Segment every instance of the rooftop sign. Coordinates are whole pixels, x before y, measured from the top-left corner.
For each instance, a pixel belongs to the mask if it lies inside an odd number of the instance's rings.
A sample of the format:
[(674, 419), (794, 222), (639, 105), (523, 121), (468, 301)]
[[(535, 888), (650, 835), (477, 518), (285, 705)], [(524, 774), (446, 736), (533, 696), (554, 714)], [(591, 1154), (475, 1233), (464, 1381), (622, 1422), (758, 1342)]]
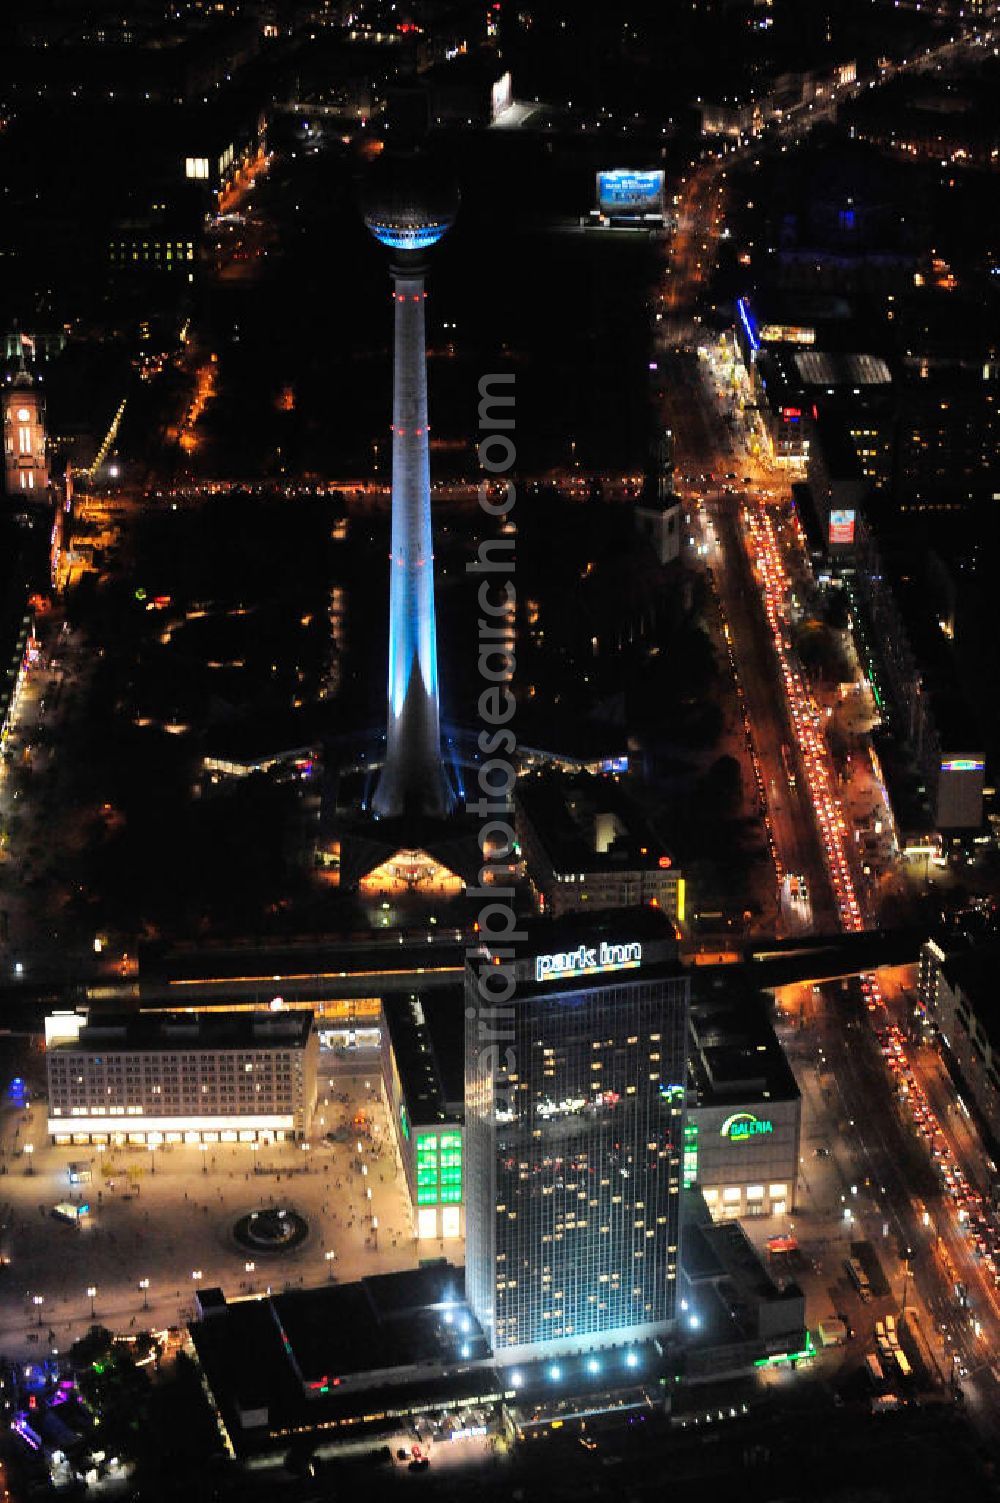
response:
[(603, 941), (595, 947), (583, 945), (572, 951), (537, 956), (535, 963), (535, 981), (543, 981), (590, 975), (616, 970), (639, 967), (642, 959), (642, 945), (637, 942), (611, 944)]
[(725, 1120), (720, 1130), (720, 1135), (732, 1142), (743, 1141), (756, 1136), (767, 1135), (773, 1133), (773, 1123), (768, 1119), (761, 1119), (749, 1112), (740, 1112), (733, 1114)]

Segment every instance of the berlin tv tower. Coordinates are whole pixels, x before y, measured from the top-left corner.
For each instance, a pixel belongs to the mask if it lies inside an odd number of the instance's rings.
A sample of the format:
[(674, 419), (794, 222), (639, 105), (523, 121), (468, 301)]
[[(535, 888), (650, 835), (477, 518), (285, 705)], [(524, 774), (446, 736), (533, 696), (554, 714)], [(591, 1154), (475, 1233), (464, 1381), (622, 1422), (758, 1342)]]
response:
[(436, 626), (431, 515), (425, 331), (425, 256), (453, 223), (459, 201), (456, 187), (432, 174), (419, 150), (397, 155), (386, 152), (373, 171), (362, 200), (365, 224), (375, 238), (393, 252), (389, 270), (393, 281), (394, 341), (389, 639), (386, 760), (373, 797), (373, 811), (381, 818), (417, 815), (440, 817), (450, 812), (455, 801), (441, 757)]

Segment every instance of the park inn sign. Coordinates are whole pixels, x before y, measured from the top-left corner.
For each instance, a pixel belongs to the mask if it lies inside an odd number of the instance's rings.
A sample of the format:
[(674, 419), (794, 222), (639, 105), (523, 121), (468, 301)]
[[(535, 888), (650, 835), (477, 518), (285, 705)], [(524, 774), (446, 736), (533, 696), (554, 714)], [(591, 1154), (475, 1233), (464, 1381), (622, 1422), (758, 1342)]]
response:
[(535, 961), (535, 980), (541, 981), (591, 975), (607, 971), (639, 967), (642, 959), (642, 945), (636, 942), (612, 944), (603, 941), (597, 946), (582, 945), (570, 952), (539, 955)]
[(732, 1142), (740, 1142), (754, 1137), (772, 1134), (774, 1130), (770, 1119), (762, 1119), (747, 1111), (733, 1114), (725, 1120), (720, 1130), (720, 1136)]

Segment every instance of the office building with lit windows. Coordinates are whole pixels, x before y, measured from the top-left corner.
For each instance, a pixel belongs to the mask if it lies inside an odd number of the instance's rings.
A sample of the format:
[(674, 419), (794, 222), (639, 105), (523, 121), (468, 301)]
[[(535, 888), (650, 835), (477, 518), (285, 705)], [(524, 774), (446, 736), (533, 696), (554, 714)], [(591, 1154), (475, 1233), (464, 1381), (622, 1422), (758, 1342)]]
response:
[(524, 861), (539, 908), (557, 919), (570, 912), (634, 907), (648, 903), (661, 908), (674, 923), (685, 923), (686, 881), (673, 856), (639, 808), (623, 793), (616, 776), (581, 773), (567, 775), (548, 770), (519, 781), (514, 796), (515, 826)]
[(84, 1012), (54, 1014), (45, 1019), (50, 1138), (58, 1144), (146, 1144), (293, 1141), (307, 1134), (316, 1103), (319, 1042), (310, 1012), (104, 1015)]
[[(499, 1362), (527, 1361), (671, 1333), (675, 1316), (685, 1098), (689, 980), (678, 963), (675, 930), (663, 913), (648, 906), (528, 923), (513, 944), (484, 945), (467, 963), (465, 984), (466, 1294)], [(504, 1000), (484, 1000), (480, 989), (487, 974), (494, 999), (510, 988)]]
[(972, 944), (957, 935), (944, 945), (931, 938), (921, 947), (917, 992), (919, 1009), (940, 1038), (953, 1076), (985, 1125), (991, 1140), (992, 1153), (1000, 1143), (1000, 1029), (997, 1025), (995, 1000), (1000, 979), (1000, 946), (993, 942)]

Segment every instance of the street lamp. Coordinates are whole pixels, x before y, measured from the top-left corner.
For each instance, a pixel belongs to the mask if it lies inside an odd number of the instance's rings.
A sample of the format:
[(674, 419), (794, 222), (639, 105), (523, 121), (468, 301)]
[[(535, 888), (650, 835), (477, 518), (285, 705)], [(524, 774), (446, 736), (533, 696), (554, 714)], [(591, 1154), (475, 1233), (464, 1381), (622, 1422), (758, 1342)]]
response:
[(138, 1286), (142, 1293), (143, 1299), (142, 1310), (148, 1310), (148, 1293), (150, 1282), (148, 1278), (139, 1279)]
[(203, 1276), (202, 1270), (198, 1269), (192, 1271), (192, 1280), (196, 1282), (202, 1280)]
[(95, 1301), (98, 1290), (96, 1286), (91, 1285), (87, 1287), (87, 1295), (90, 1301), (90, 1314), (92, 1321), (95, 1315)]
[(23, 1151), (27, 1159), (27, 1163), (26, 1174), (31, 1175), (33, 1172), (32, 1156), (34, 1151), (34, 1145), (30, 1143), (25, 1143)]
[(332, 1282), (334, 1276), (333, 1265), (337, 1255), (333, 1249), (329, 1249), (324, 1252), (324, 1257), (328, 1265), (329, 1276)]
[(33, 1303), (36, 1307), (37, 1319), (37, 1324), (40, 1328), (42, 1322), (41, 1308), (44, 1303), (44, 1297), (39, 1294), (33, 1295)]
[(203, 1142), (199, 1144), (199, 1149), (202, 1155), (202, 1172), (207, 1175), (207, 1160), (208, 1144)]
[(148, 1146), (150, 1157), (150, 1171), (152, 1175), (155, 1175), (155, 1153), (156, 1145), (150, 1141), (147, 1146)]

